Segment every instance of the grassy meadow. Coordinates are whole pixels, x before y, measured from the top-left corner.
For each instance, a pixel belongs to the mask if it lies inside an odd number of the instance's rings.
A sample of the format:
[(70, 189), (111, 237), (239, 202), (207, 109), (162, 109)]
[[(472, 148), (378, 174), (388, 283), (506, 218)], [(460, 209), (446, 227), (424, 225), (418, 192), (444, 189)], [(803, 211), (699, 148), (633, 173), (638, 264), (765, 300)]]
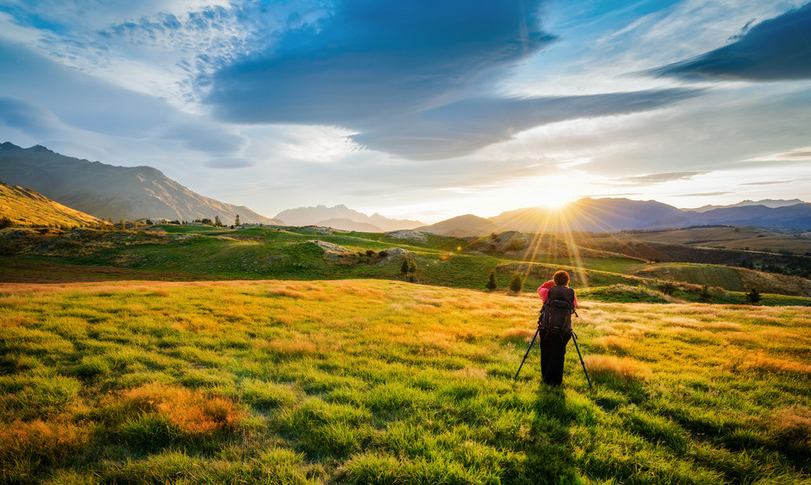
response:
[(0, 482), (27, 484), (372, 483), (737, 484), (811, 484), (811, 308), (792, 306), (768, 307), (691, 303), (612, 303), (583, 299), (575, 327), (595, 389), (590, 391), (573, 345), (569, 345), (563, 388), (549, 388), (540, 381), (538, 348), (534, 349), (516, 382), (512, 380), (535, 328), (538, 298), (379, 280), (354, 279), (329, 281), (122, 282), (45, 284), (0, 284), (0, 422)]

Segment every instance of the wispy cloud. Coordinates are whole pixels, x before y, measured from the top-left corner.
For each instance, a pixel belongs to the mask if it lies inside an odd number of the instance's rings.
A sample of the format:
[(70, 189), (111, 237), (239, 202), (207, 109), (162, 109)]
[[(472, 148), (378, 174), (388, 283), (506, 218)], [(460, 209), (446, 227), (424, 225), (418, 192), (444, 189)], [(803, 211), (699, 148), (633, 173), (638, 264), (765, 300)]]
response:
[(703, 171), (701, 172), (678, 172), (658, 173), (627, 177), (616, 179), (616, 181), (625, 184), (655, 184), (679, 180), (688, 180), (693, 178), (696, 176), (705, 174), (710, 172)]
[(791, 181), (789, 180), (782, 180), (780, 181), (770, 181), (756, 182), (742, 183), (739, 185), (748, 186), (758, 186), (777, 185), (791, 183)]

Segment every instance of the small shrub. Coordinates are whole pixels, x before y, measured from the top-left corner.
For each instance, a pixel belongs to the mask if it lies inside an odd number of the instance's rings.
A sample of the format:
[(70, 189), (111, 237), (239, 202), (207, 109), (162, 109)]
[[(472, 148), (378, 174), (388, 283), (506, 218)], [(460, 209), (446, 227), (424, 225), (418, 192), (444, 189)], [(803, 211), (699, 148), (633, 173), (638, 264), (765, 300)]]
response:
[(699, 293), (699, 298), (703, 301), (708, 301), (713, 297), (710, 293), (708, 285), (703, 285)]
[(758, 304), (762, 298), (759, 292), (756, 288), (753, 288), (747, 293), (745, 298), (747, 303), (753, 304)]
[(676, 289), (676, 285), (674, 283), (670, 282), (665, 282), (657, 286), (657, 289), (661, 292), (666, 295), (673, 295)]

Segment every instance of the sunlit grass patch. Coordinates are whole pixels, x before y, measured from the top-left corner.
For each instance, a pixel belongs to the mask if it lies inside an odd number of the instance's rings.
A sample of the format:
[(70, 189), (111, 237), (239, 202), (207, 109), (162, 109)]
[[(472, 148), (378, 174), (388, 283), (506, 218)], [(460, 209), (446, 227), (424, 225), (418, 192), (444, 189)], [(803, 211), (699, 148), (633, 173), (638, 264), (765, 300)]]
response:
[(778, 439), (785, 443), (790, 447), (799, 450), (811, 448), (811, 409), (801, 406), (791, 406), (779, 410), (766, 421), (775, 430)]
[(791, 360), (773, 357), (768, 355), (761, 351), (754, 351), (749, 353), (742, 365), (742, 369), (749, 369), (761, 372), (795, 373), (805, 376), (811, 374), (811, 365)]
[(40, 466), (52, 466), (63, 462), (70, 456), (79, 451), (89, 441), (90, 430), (85, 427), (79, 426), (64, 419), (45, 421), (37, 419), (31, 421), (14, 421), (0, 425), (0, 467), (3, 471), (0, 475), (4, 482), (8, 483), (33, 481)]
[(698, 328), (702, 325), (696, 320), (691, 318), (683, 317), (669, 317), (661, 320), (660, 324), (666, 326), (673, 326), (691, 328)]
[(744, 329), (741, 324), (729, 322), (721, 321), (716, 321), (714, 322), (710, 322), (702, 325), (702, 328), (714, 330), (735, 331), (740, 331)]
[(517, 342), (524, 342), (529, 343), (532, 338), (536, 332), (536, 329), (520, 328), (510, 328), (502, 333), (504, 339), (508, 341)]
[(608, 350), (623, 352), (627, 351), (633, 344), (633, 342), (621, 337), (614, 335), (610, 335), (601, 337), (594, 340), (593, 343), (602, 347)]
[(280, 359), (289, 358), (298, 358), (315, 354), (317, 350), (316, 346), (313, 342), (301, 340), (275, 340), (259, 346), (264, 350), (275, 357)]
[(653, 372), (649, 367), (634, 359), (627, 357), (617, 357), (611, 356), (597, 355), (595, 356), (585, 356), (584, 361), (589, 373), (598, 378), (605, 377), (610, 377), (617, 378), (624, 381), (643, 381), (653, 377)]
[(185, 436), (198, 438), (218, 433), (235, 431), (246, 416), (245, 412), (230, 400), (197, 391), (155, 383), (120, 392), (118, 398), (112, 405), (111, 415), (123, 421), (120, 428), (123, 436), (138, 446), (149, 448), (156, 446), (166, 446)]

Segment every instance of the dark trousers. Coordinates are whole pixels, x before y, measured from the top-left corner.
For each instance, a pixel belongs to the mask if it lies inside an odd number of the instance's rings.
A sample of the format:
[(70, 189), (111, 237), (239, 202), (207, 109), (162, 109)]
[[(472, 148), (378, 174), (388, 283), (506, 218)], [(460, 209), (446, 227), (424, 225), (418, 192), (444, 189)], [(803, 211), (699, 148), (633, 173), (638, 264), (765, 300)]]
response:
[(544, 382), (551, 385), (557, 386), (562, 383), (562, 377), (564, 366), (564, 360), (567, 344), (571, 337), (570, 333), (563, 335), (550, 333), (543, 329), (540, 332), (541, 356), (541, 367)]

